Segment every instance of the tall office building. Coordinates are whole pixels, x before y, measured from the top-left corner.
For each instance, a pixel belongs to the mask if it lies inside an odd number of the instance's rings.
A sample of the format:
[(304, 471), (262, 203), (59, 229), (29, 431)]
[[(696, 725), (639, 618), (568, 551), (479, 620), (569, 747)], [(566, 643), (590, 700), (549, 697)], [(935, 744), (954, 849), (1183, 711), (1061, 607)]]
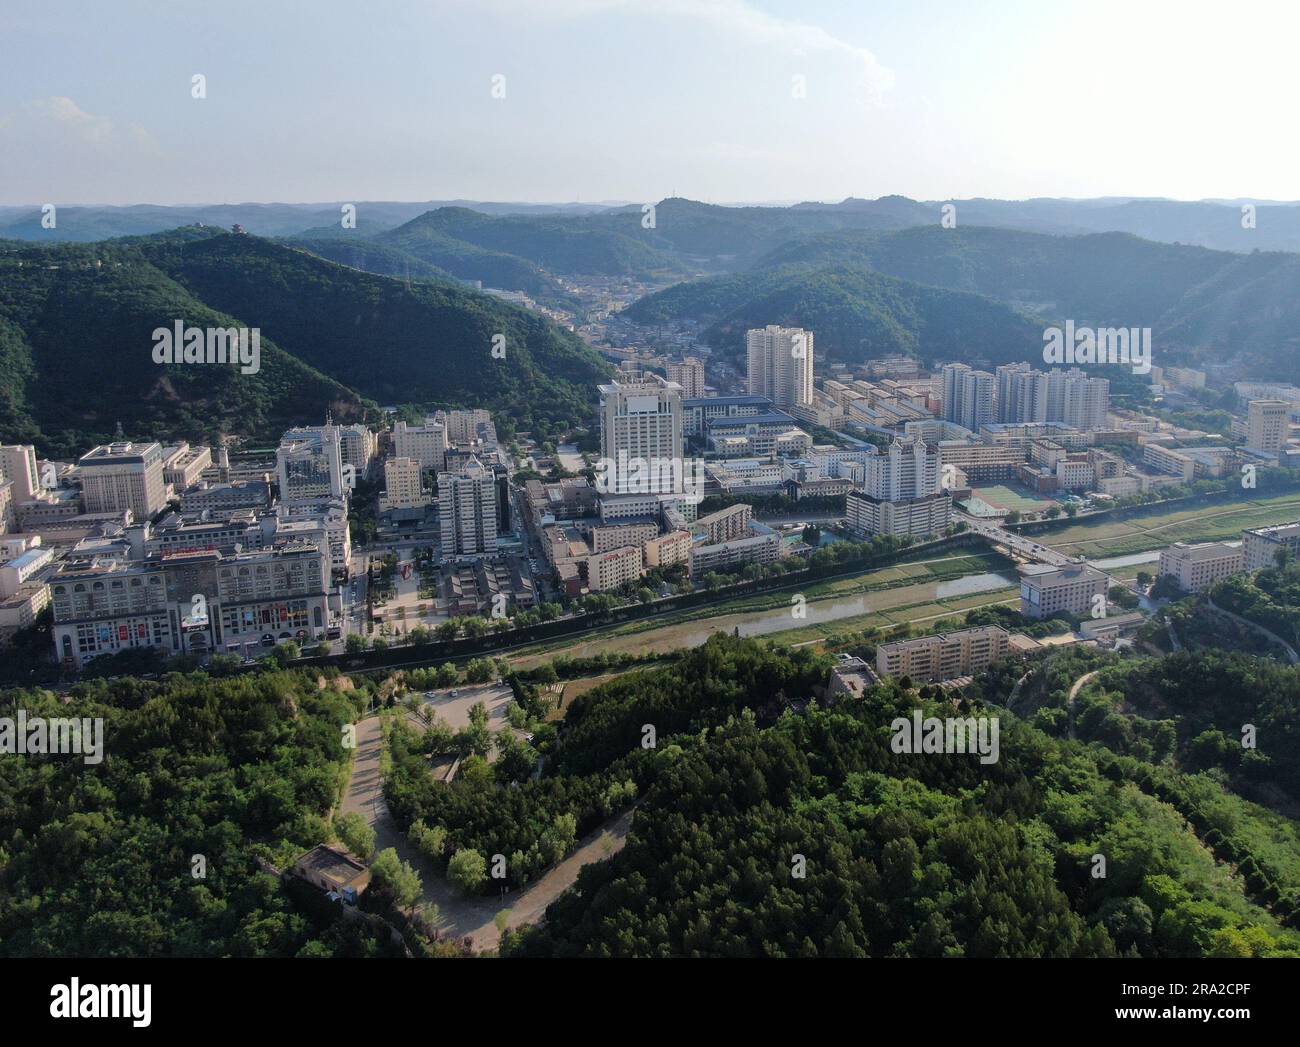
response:
[(136, 520), (147, 520), (165, 506), (167, 500), (162, 449), (158, 443), (119, 442), (95, 447), (78, 460), (77, 475), (81, 481), (84, 511), (88, 513), (107, 513), (130, 509)]
[(444, 420), (429, 416), (421, 426), (410, 426), (404, 421), (397, 421), (394, 431), (394, 449), (397, 457), (409, 458), (419, 462), (422, 469), (440, 472), (446, 467), (446, 456), (449, 445), (449, 436), (447, 426)]
[(483, 466), (476, 457), (471, 457), (463, 468), (454, 473), (446, 472), (438, 474), (438, 498), (441, 538), (441, 552), (443, 556), (492, 554), (496, 551), (498, 530), (496, 479), (493, 471)]
[(1248, 447), (1267, 452), (1279, 452), (1284, 445), (1289, 431), (1289, 419), (1291, 404), (1283, 400), (1270, 399), (1249, 400), (1246, 443)]
[(284, 434), (277, 449), (276, 466), (280, 502), (289, 507), (345, 498), (339, 426), (327, 425), (319, 427), (292, 429)]
[(627, 371), (619, 374), (615, 382), (599, 385), (600, 407), (601, 457), (611, 464), (604, 478), (607, 494), (672, 494), (672, 473), (679, 470), (652, 468), (654, 463), (681, 463), (683, 459), (682, 392), (680, 386), (651, 373)]
[(814, 402), (814, 334), (799, 328), (785, 328), (773, 324), (761, 329), (750, 329), (747, 334), (747, 371), (748, 391), (750, 395), (768, 397), (778, 408), (791, 409), (797, 406), (812, 406)]
[(684, 399), (697, 399), (705, 397), (705, 369), (702, 361), (694, 357), (687, 357), (679, 362), (670, 362), (667, 367), (668, 379), (681, 386)]

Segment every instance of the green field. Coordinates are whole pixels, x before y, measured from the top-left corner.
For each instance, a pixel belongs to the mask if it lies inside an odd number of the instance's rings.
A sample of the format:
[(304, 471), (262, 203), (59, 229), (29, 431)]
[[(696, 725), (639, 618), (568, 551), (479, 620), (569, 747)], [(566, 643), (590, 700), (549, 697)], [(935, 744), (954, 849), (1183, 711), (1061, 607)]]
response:
[(1300, 518), (1300, 496), (1291, 493), (1264, 499), (1196, 506), (1175, 511), (1155, 509), (1123, 521), (1103, 519), (1078, 522), (1062, 530), (1049, 532), (1038, 539), (1059, 552), (1096, 558), (1121, 555), (1165, 547), (1179, 541), (1197, 542), (1239, 538), (1243, 529), (1292, 522)]
[(1034, 513), (1044, 511), (1055, 503), (1050, 499), (1046, 499), (1034, 494), (1023, 488), (1018, 491), (1005, 485), (994, 485), (994, 486), (972, 488), (974, 494), (991, 505), (1023, 513)]

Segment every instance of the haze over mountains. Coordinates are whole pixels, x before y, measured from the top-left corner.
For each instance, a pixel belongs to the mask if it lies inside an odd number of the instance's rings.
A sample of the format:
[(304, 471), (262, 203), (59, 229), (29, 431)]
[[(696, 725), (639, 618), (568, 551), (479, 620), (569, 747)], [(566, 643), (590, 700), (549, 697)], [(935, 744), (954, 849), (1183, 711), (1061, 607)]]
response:
[[(587, 421), (606, 362), (579, 338), (538, 312), (518, 309), (465, 284), (519, 291), (581, 320), (582, 289), (614, 282), (652, 292), (627, 309), (627, 318), (647, 325), (688, 320), (721, 352), (738, 351), (745, 328), (778, 322), (812, 329), (824, 358), (854, 363), (898, 351), (934, 361), (951, 358), (998, 362), (1041, 359), (1043, 325), (1069, 319), (1088, 326), (1151, 327), (1157, 364), (1231, 359), (1244, 377), (1300, 381), (1300, 254), (1289, 250), (1226, 250), (1146, 239), (1125, 231), (1088, 232), (1088, 226), (1140, 225), (1150, 233), (1238, 245), (1300, 238), (1300, 207), (1259, 207), (1256, 230), (1242, 229), (1236, 204), (1153, 201), (959, 202), (956, 228), (941, 227), (938, 206), (893, 197), (785, 207), (721, 207), (673, 197), (654, 206), (584, 207), (357, 205), (357, 229), (343, 229), (333, 205), (60, 209), (56, 229), (39, 231), (39, 214), (0, 215), (8, 232), (80, 240), (165, 222), (171, 230), (96, 242), (0, 241), (0, 413), (7, 438), (34, 441), (48, 454), (110, 437), (116, 425), (208, 435), (236, 423), (256, 433), (332, 410), (342, 418), (383, 402), (487, 405), (521, 429)], [(261, 329), (265, 366), (257, 381), (233, 383), (220, 369), (160, 370), (150, 357), (150, 332), (179, 318), (200, 326), (234, 324)], [(509, 360), (493, 360), (487, 352), (494, 333), (507, 335)], [(229, 220), (277, 239), (225, 232)], [(1034, 230), (981, 225), (981, 221), (1035, 225)]]
[[(840, 228), (889, 230), (939, 222), (939, 210), (946, 202), (956, 205), (958, 225), (992, 226), (1063, 235), (1121, 231), (1153, 240), (1245, 252), (1257, 249), (1300, 251), (1300, 202), (1256, 201), (1255, 228), (1243, 228), (1240, 201), (1185, 201), (1139, 198), (916, 201), (900, 195), (872, 200), (851, 197), (836, 203), (805, 202), (789, 206), (721, 206), (673, 197), (658, 202), (656, 228), (649, 242), (667, 244), (688, 255), (733, 255), (742, 259), (753, 252), (752, 237), (768, 242)], [(40, 204), (0, 207), (0, 238), (82, 241), (161, 231), (197, 222), (226, 226), (238, 223), (254, 233), (267, 236), (330, 235), (340, 231), (340, 202), (312, 204), (260, 203), (181, 206), (140, 205), (128, 207), (60, 205), (57, 229), (42, 228)], [(351, 234), (368, 236), (394, 229), (428, 212), (456, 208), (494, 216), (586, 218), (592, 227), (633, 231), (641, 229), (641, 204), (525, 203), (447, 200), (419, 202), (357, 202), (357, 227)], [(666, 219), (687, 219), (690, 230), (673, 232)]]

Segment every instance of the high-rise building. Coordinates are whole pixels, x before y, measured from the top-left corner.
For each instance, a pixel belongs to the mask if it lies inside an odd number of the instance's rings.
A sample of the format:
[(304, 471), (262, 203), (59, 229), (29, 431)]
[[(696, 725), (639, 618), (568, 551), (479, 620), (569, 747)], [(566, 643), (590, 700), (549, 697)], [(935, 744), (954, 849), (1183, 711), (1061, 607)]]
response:
[(396, 456), (412, 459), (419, 462), (423, 470), (442, 472), (446, 465), (446, 456), (449, 445), (449, 437), (446, 423), (430, 415), (421, 426), (410, 426), (404, 421), (397, 421), (394, 431), (394, 448)]
[(378, 454), (378, 441), (375, 432), (362, 424), (339, 426), (340, 454), (343, 465), (352, 465), (358, 477), (366, 477)]
[(1266, 452), (1278, 452), (1284, 446), (1289, 430), (1289, 419), (1291, 404), (1283, 400), (1273, 399), (1249, 400), (1246, 444), (1250, 448)]
[(999, 366), (996, 370), (997, 404), (997, 417), (1000, 422), (1012, 423), (1034, 421), (1038, 371), (1034, 371), (1027, 362)]
[(893, 501), (934, 495), (940, 493), (940, 450), (917, 438), (897, 440), (875, 455), (867, 456), (864, 463), (863, 493), (876, 498)]
[(417, 509), (428, 505), (431, 500), (429, 493), (422, 487), (422, 477), (423, 471), (419, 462), (409, 458), (398, 457), (387, 459), (384, 464), (385, 484), (385, 491), (381, 499), (381, 509), (387, 511)]
[(995, 420), (995, 377), (987, 372), (974, 370), (963, 364), (948, 364), (943, 369), (944, 401), (943, 406), (944, 418), (972, 431), (977, 431), (981, 425)]
[(327, 425), (319, 427), (292, 429), (284, 434), (277, 449), (276, 468), (280, 502), (292, 507), (345, 498), (340, 435), (338, 426)]
[(158, 443), (117, 442), (112, 444), (97, 446), (79, 459), (77, 469), (82, 488), (83, 506), (86, 513), (107, 513), (130, 509), (137, 520), (147, 520), (165, 506), (167, 499), (162, 449)]
[(814, 402), (814, 334), (799, 328), (784, 328), (774, 324), (761, 329), (750, 329), (747, 334), (747, 380), (749, 395), (768, 397), (778, 408), (791, 409), (797, 406), (812, 406)]
[(16, 505), (37, 498), (42, 490), (35, 451), (33, 445), (0, 445), (0, 476), (12, 483), (11, 496)]
[(949, 526), (951, 514), (951, 497), (941, 490), (941, 459), (939, 450), (918, 438), (897, 440), (880, 453), (866, 458), (863, 473), (862, 491), (847, 494), (846, 511), (850, 528), (862, 534), (889, 534), (922, 538), (944, 531)]
[(685, 399), (696, 399), (705, 397), (705, 370), (703, 361), (695, 357), (687, 357), (679, 362), (670, 362), (667, 366), (668, 380), (676, 383), (682, 387), (682, 394)]
[(446, 557), (458, 555), (481, 555), (495, 553), (497, 545), (497, 528), (496, 481), (493, 472), (482, 465), (476, 457), (471, 457), (462, 469), (454, 473), (439, 473), (438, 478), (438, 497), (442, 555)]
[[(606, 462), (603, 494), (673, 494), (674, 475), (683, 475), (682, 391), (680, 386), (655, 374), (627, 371), (620, 374), (614, 382), (600, 385), (600, 436), (601, 456)], [(671, 463), (667, 469), (655, 463)]]

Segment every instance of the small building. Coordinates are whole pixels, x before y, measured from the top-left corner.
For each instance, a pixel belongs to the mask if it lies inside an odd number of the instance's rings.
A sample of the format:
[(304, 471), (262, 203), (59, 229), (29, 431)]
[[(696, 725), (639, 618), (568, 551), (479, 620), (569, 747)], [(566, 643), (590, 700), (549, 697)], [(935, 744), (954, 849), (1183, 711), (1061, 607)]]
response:
[(305, 853), (296, 860), (290, 870), (293, 875), (327, 892), (332, 892), (353, 905), (371, 881), (371, 872), (364, 863), (344, 849), (322, 843)]

